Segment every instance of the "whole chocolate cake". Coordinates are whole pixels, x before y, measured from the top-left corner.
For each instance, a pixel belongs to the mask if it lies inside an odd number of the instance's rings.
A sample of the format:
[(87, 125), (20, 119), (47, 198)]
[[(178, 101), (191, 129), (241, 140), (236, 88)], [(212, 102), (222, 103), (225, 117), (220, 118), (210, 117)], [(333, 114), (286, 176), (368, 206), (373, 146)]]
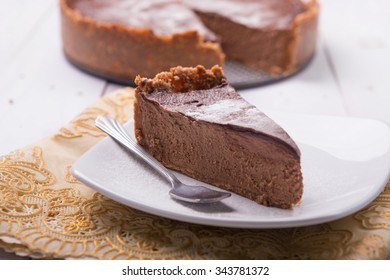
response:
[(228, 83), (221, 68), (216, 66), (208, 70), (201, 66), (193, 68), (176, 67), (167, 72), (160, 73), (151, 79), (138, 76), (136, 80), (137, 88), (134, 108), (135, 132), (137, 142), (166, 166), (200, 180), (239, 194), (266, 206), (274, 206), (282, 208), (290, 208), (299, 203), (303, 190), (300, 162), (300, 152), (297, 146), (287, 133), (277, 124), (254, 106), (245, 101)]
[(203, 65), (209, 67), (217, 64), (222, 65), (225, 59), (236, 61), (254, 69), (261, 69), (272, 74), (291, 74), (309, 61), (315, 50), (317, 31), (318, 3), (314, 0), (195, 0), (60, 0), (62, 19), (62, 35), (65, 54), (70, 61), (82, 68), (94, 73), (120, 80), (133, 80), (137, 74), (151, 77), (164, 70), (178, 65), (185, 66)]

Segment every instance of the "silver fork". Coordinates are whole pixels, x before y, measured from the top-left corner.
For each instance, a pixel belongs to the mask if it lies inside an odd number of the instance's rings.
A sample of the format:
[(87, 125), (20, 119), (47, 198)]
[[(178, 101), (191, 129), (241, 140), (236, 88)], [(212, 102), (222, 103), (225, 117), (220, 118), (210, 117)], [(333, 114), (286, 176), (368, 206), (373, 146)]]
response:
[(231, 196), (231, 194), (227, 192), (213, 190), (204, 186), (197, 186), (187, 185), (181, 182), (178, 178), (147, 152), (139, 145), (130, 136), (126, 131), (122, 124), (115, 120), (102, 115), (95, 120), (95, 126), (105, 132), (133, 153), (142, 159), (162, 175), (168, 179), (172, 187), (169, 193), (172, 197), (178, 200), (195, 203), (209, 203), (216, 202)]

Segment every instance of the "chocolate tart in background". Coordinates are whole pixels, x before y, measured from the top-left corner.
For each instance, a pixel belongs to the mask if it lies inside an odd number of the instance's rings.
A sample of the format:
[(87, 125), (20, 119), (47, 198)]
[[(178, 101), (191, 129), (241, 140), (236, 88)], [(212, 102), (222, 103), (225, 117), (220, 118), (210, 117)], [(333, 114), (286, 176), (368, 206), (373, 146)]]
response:
[(317, 35), (317, 21), (319, 8), (316, 0), (217, 0), (211, 1), (167, 0), (60, 0), (62, 23), (62, 35), (64, 52), (69, 61), (83, 70), (119, 83), (132, 84), (136, 75), (153, 76), (162, 71), (178, 65), (185, 66), (203, 65), (208, 68), (214, 65), (225, 65), (225, 72), (232, 84), (242, 86), (278, 80), (294, 73), (303, 68), (314, 54)]
[(152, 155), (166, 166), (196, 179), (236, 193), (263, 205), (284, 208), (291, 208), (300, 202), (303, 191), (303, 182), (300, 161), (300, 150), (285, 130), (254, 106), (245, 101), (234, 88), (229, 85), (220, 67), (216, 66), (206, 70), (203, 66), (171, 68), (169, 72), (161, 72), (153, 78), (136, 77), (137, 87), (135, 91), (134, 116), (134, 125), (137, 142), (141, 145)]

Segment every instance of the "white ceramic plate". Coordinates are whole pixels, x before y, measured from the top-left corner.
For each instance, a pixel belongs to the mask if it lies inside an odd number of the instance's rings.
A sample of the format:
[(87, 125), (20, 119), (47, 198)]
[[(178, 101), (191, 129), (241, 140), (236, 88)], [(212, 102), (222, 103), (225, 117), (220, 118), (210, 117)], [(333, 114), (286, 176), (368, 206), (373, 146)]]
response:
[[(278, 228), (304, 226), (331, 221), (353, 213), (370, 203), (384, 188), (389, 178), (390, 168), (390, 131), (387, 125), (376, 120), (291, 114), (276, 112), (266, 112), (269, 116), (282, 125), (297, 143), (302, 152), (302, 169), (305, 187), (301, 204), (293, 209), (289, 210), (261, 206), (241, 196), (235, 195), (218, 203), (200, 205), (175, 201), (168, 194), (169, 184), (141, 161), (128, 153), (118, 144), (110, 138), (104, 139), (86, 153), (73, 165), (72, 172), (74, 176), (84, 183), (110, 198), (131, 207), (156, 215), (187, 222), (207, 225), (246, 228)], [(179, 178), (188, 183), (199, 183), (193, 179), (176, 173)], [(126, 126), (132, 134), (134, 124), (130, 121)]]

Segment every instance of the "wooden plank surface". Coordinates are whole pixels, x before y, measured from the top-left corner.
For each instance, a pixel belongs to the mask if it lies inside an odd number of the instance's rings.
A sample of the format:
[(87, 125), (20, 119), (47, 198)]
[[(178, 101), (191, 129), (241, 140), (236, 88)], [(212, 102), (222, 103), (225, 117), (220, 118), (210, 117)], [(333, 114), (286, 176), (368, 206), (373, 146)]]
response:
[(353, 116), (376, 118), (390, 123), (390, 81), (388, 68), (390, 64), (390, 1), (384, 0), (367, 1), (363, 0), (334, 1), (327, 0), (323, 1), (321, 27), (322, 35), (335, 69), (340, 86), (341, 93), (347, 105), (348, 115)]
[(57, 8), (56, 1), (44, 0), (25, 1), (5, 0), (1, 0), (2, 7), (0, 10), (0, 32), (1, 36), (0, 51), (0, 74), (1, 74), (7, 71), (7, 65), (12, 64), (13, 60), (18, 54), (35, 35), (35, 34), (42, 26), (45, 21), (45, 17), (51, 12)]
[(52, 134), (60, 127), (68, 122), (90, 104), (100, 97), (107, 82), (79, 71), (69, 64), (64, 57), (61, 46), (59, 13), (57, 7), (49, 13), (45, 15), (45, 20), (39, 19), (42, 23), (32, 38), (28, 40), (7, 66), (0, 79), (0, 127), (3, 134), (1, 139), (0, 154), (4, 154), (41, 138)]
[(283, 81), (265, 86), (241, 91), (242, 96), (259, 108), (263, 110), (278, 110), (287, 112), (329, 115), (335, 115), (346, 116), (346, 105), (341, 95), (324, 52), (322, 41), (320, 40), (315, 57), (307, 67), (295, 75)]

